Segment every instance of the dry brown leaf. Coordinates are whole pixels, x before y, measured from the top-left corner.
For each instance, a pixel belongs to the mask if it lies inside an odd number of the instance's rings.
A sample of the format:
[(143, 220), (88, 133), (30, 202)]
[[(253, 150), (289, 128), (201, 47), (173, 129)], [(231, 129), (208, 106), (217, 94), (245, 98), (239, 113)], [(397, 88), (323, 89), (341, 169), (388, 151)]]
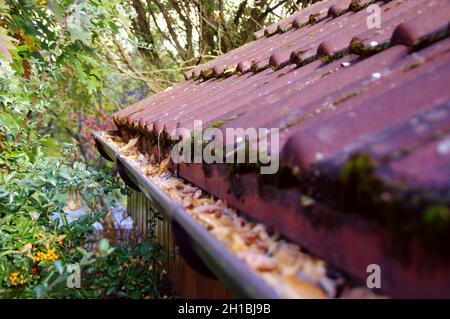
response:
[(169, 193), (169, 195), (171, 198), (173, 200), (178, 203), (182, 203), (183, 201), (182, 197), (177, 193), (177, 192), (173, 191)]
[(326, 271), (327, 271), (325, 262), (321, 260), (310, 257), (309, 258), (305, 258), (305, 260), (302, 268), (302, 272), (306, 274), (308, 276), (316, 280), (321, 280), (319, 279), (326, 275)]
[(182, 190), (182, 192), (188, 194), (193, 193), (197, 191), (197, 188), (189, 185), (186, 185)]
[(130, 140), (129, 141), (126, 145), (121, 148), (120, 147), (120, 151), (122, 151), (122, 152), (127, 150), (131, 148), (136, 145), (137, 142), (139, 138), (138, 137)]
[(166, 170), (169, 164), (170, 160), (170, 154), (168, 157), (161, 162), (159, 167), (158, 169), (158, 173), (156, 174), (160, 175)]
[(199, 188), (197, 191), (196, 190), (193, 197), (196, 199), (199, 199), (201, 196), (202, 192)]
[(140, 152), (136, 160), (139, 165), (139, 167), (143, 167), (147, 166), (148, 162), (146, 157), (141, 153)]
[(209, 198), (204, 198), (196, 199), (194, 195), (193, 198), (193, 203), (195, 207), (205, 205), (214, 204), (214, 200), (213, 200)]
[(156, 160), (155, 159), (155, 155), (153, 154), (151, 154), (148, 161), (149, 161), (149, 163), (153, 165), (154, 163), (155, 165)]
[(218, 222), (218, 221), (213, 218), (212, 219), (209, 215), (201, 214), (196, 216), (198, 220), (200, 220), (204, 222), (213, 228), (219, 227), (221, 226)]
[(323, 299), (328, 297), (324, 291), (319, 287), (315, 285), (295, 277), (287, 277), (281, 276), (275, 272), (268, 272), (259, 274), (284, 298), (309, 299), (315, 298), (316, 299)]
[(229, 216), (222, 214), (219, 219), (220, 223), (224, 226), (230, 228), (232, 228), (233, 224), (232, 218), (229, 217)]
[(198, 206), (194, 208), (193, 209), (192, 211), (197, 214), (204, 213), (209, 213), (217, 211), (222, 209), (222, 208), (216, 205), (205, 204), (205, 205)]
[(295, 276), (291, 276), (286, 278), (283, 280), (289, 288), (287, 291), (291, 290), (291, 289), (295, 291), (296, 295), (292, 296), (287, 296), (297, 298), (300, 296), (303, 298), (322, 299), (328, 298), (325, 292), (318, 286), (303, 280), (299, 279)]
[(233, 221), (233, 226), (235, 229), (239, 229), (243, 227), (243, 225), (245, 225), (244, 221), (240, 217), (236, 217)]
[(186, 196), (185, 198), (184, 196), (182, 203), (183, 207), (188, 208), (190, 208), (192, 205), (192, 198), (188, 196)]
[(230, 239), (230, 235), (231, 231), (232, 230), (227, 227), (219, 226), (221, 227), (216, 227), (210, 232), (220, 240), (226, 242), (228, 242)]
[(157, 171), (154, 167), (150, 166), (149, 165), (146, 169), (145, 174), (148, 176), (152, 176), (156, 174), (157, 172)]
[(281, 243), (274, 249), (273, 254), (274, 257), (277, 261), (280, 266), (280, 271), (283, 275), (288, 276), (292, 276), (298, 274), (304, 264), (307, 257), (299, 250), (297, 246), (290, 244), (285, 243)]
[(165, 181), (165, 185), (175, 189), (180, 190), (184, 188), (184, 185), (178, 179), (172, 178), (170, 178)]
[(232, 234), (232, 241), (230, 246), (230, 250), (233, 252), (239, 252), (246, 251), (248, 248), (246, 244), (240, 236), (235, 232), (233, 233)]
[(277, 267), (276, 260), (273, 258), (263, 254), (255, 252), (239, 252), (238, 251), (237, 256), (243, 261), (251, 268), (262, 272), (266, 272), (275, 270)]

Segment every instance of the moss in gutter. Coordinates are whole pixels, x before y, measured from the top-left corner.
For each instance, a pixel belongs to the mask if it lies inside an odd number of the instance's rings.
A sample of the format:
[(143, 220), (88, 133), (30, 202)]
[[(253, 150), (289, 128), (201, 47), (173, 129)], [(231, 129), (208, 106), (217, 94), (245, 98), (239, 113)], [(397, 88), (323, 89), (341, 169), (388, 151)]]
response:
[(322, 60), (324, 64), (329, 64), (342, 58), (347, 55), (349, 51), (346, 49), (331, 55), (326, 55), (322, 56)]
[(294, 64), (299, 67), (303, 66), (303, 65), (308, 63), (313, 60), (311, 59), (304, 60), (300, 57), (308, 50), (297, 50), (299, 51), (292, 52), (290, 58), (290, 62)]
[(447, 29), (447, 27), (445, 27), (442, 31), (432, 34), (414, 43), (412, 47), (412, 51), (415, 52), (420, 50), (430, 45), (449, 37), (450, 33)]
[(332, 74), (334, 72), (330, 70), (326, 72), (323, 73), (323, 75), (322, 73), (320, 77), (323, 78), (324, 78)]
[(280, 25), (277, 27), (277, 31), (280, 33), (284, 33), (291, 30), (293, 27), (293, 26), (292, 22), (288, 22), (290, 23), (287, 23), (284, 27)]
[(214, 76), (214, 72), (213, 72), (212, 68), (207, 68), (209, 69), (203, 70), (201, 73), (201, 75), (204, 81), (205, 80), (212, 78)]
[(340, 98), (336, 99), (332, 104), (336, 106), (343, 103), (351, 99), (352, 98), (359, 96), (360, 94), (365, 92), (367, 90), (363, 88), (362, 89), (354, 90), (346, 95)]
[(360, 56), (365, 56), (366, 52), (366, 49), (362, 42), (362, 41), (359, 40), (355, 38), (353, 38), (350, 43), (349, 48), (349, 52)]
[(363, 206), (367, 203), (373, 203), (377, 202), (381, 195), (385, 190), (384, 184), (375, 174), (376, 163), (368, 154), (355, 154), (348, 159), (343, 166), (340, 172), (338, 181), (342, 188), (342, 198), (344, 206), (349, 208)]
[(222, 120), (218, 120), (220, 121), (217, 121), (213, 123), (208, 127), (212, 128), (217, 128), (225, 124), (228, 121)]
[(218, 75), (215, 77), (219, 80), (222, 80), (226, 78), (230, 77), (233, 75), (240, 74), (240, 72), (238, 72), (236, 66), (234, 65), (228, 65), (230, 66), (225, 66), (222, 72)]
[[(352, 0), (348, 8), (348, 11), (357, 12), (362, 10), (366, 8), (372, 4), (376, 3), (379, 0), (373, 0), (363, 4), (359, 3), (362, 1), (358, 0)], [(383, 0), (386, 2), (392, 1), (390, 0)]]
[(361, 40), (354, 38), (353, 38), (350, 43), (348, 50), (350, 54), (355, 54), (361, 57), (366, 58), (378, 53), (387, 49), (391, 46), (390, 42), (381, 43), (375, 46), (369, 48), (365, 46)]
[(239, 116), (243, 114), (243, 113), (238, 115), (236, 114), (232, 115), (227, 118), (223, 120), (219, 120), (211, 124), (208, 128), (217, 128), (229, 122), (230, 121), (237, 119)]
[(348, 8), (348, 10), (355, 12), (360, 11), (363, 7), (363, 5), (362, 7), (359, 0), (352, 0)]
[(313, 13), (315, 14), (311, 14), (308, 19), (308, 23), (312, 25), (318, 22), (318, 16), (319, 18), (321, 14), (319, 13)]
[(407, 72), (417, 68), (424, 64), (426, 62), (423, 60), (417, 60), (417, 61), (408, 65), (404, 68), (404, 71)]

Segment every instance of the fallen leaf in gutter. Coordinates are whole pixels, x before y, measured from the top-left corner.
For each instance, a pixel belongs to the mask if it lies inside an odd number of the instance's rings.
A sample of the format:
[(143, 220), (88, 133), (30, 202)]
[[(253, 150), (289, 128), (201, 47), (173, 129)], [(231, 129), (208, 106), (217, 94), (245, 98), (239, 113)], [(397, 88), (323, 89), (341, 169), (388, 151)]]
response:
[(231, 239), (230, 238), (231, 231), (228, 227), (220, 226), (221, 227), (217, 227), (211, 230), (211, 233), (217, 237), (220, 240), (227, 242)]
[(219, 210), (223, 209), (222, 208), (216, 205), (203, 205), (201, 206), (195, 207), (192, 211), (197, 214), (202, 213), (208, 213), (213, 212)]
[(302, 272), (315, 280), (321, 280), (319, 279), (325, 276), (326, 276), (326, 263), (321, 260), (316, 259), (311, 257), (306, 259), (304, 264), (302, 268)]
[(194, 187), (188, 185), (186, 186), (182, 189), (182, 192), (187, 194), (189, 193), (193, 193), (197, 191), (197, 189), (198, 188)]
[(170, 192), (169, 195), (171, 198), (173, 200), (178, 203), (182, 203), (183, 201), (183, 200), (180, 195), (176, 192)]
[(160, 175), (166, 170), (169, 164), (170, 160), (170, 156), (167, 157), (167, 158), (162, 161), (158, 169), (158, 173), (156, 174)]
[(194, 194), (194, 196), (193, 194), (194, 199), (199, 199), (201, 196), (202, 192), (199, 188)]
[(192, 206), (192, 198), (188, 197), (184, 197), (182, 203), (183, 207), (188, 208)]
[(341, 284), (343, 284), (343, 280), (342, 282), (331, 279), (327, 277), (322, 277), (319, 282), (322, 289), (326, 291), (328, 295), (332, 298), (336, 298), (338, 294), (338, 289)]
[(120, 147), (120, 151), (124, 151), (129, 149), (136, 145), (137, 142), (139, 138), (135, 138), (130, 140), (129, 141), (126, 145), (121, 148)]
[(198, 215), (197, 218), (202, 221), (209, 225), (213, 228), (216, 228), (221, 226), (217, 221), (207, 215)]
[(153, 176), (157, 171), (156, 169), (150, 166), (148, 166), (145, 171), (145, 174), (148, 176)]
[(137, 161), (141, 167), (144, 166), (146, 166), (148, 163), (146, 158), (141, 152), (137, 158)]
[(208, 204), (213, 204), (216, 202), (210, 198), (204, 198), (196, 199), (194, 195), (193, 197), (193, 203), (196, 207)]
[(149, 163), (151, 164), (155, 164), (156, 161), (155, 158), (154, 154), (151, 154), (149, 159)]
[(238, 252), (237, 254), (238, 258), (239, 258), (243, 261), (251, 268), (262, 272), (266, 272), (275, 270), (277, 267), (276, 260), (273, 258), (263, 254), (255, 252)]
[(244, 241), (238, 234), (234, 232), (232, 235), (232, 241), (230, 246), (230, 250), (233, 252), (242, 252), (247, 250), (248, 248), (248, 247)]
[[(293, 276), (285, 279), (282, 281), (286, 282), (286, 291), (293, 290), (292, 293), (296, 293), (292, 297), (298, 296), (299, 295), (304, 297), (302, 298), (324, 299), (328, 297), (324, 291), (318, 286), (303, 280), (297, 278)], [(290, 297), (292, 296), (287, 296)]]

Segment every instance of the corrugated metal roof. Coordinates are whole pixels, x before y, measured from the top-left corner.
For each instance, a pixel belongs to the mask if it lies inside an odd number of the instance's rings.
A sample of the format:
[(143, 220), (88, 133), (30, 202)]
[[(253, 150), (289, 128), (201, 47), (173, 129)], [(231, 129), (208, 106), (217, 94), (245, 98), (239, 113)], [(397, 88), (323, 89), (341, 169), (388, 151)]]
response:
[[(194, 120), (202, 120), (204, 127), (214, 125), (224, 132), (226, 128), (280, 128), (281, 172), (274, 177), (263, 177), (251, 169), (232, 171), (224, 165), (186, 164), (172, 166), (181, 176), (229, 202), (234, 206), (270, 225), (288, 237), (362, 276), (362, 263), (368, 258), (336, 256), (316, 242), (318, 237), (334, 241), (335, 237), (323, 234), (327, 220), (302, 219), (306, 213), (299, 199), (299, 193), (313, 197), (321, 211), (338, 211), (353, 212), (375, 221), (385, 229), (390, 229), (400, 221), (410, 226), (397, 232), (418, 240), (426, 247), (436, 248), (436, 242), (449, 237), (448, 224), (428, 234), (421, 222), (435, 218), (447, 222), (450, 182), (450, 42), (449, 36), (450, 0), (417, 0), (367, 1), (333, 0), (320, 2), (256, 33), (256, 40), (196, 68), (187, 75), (187, 80), (116, 113), (114, 119), (123, 137), (141, 136), (141, 150), (151, 152), (167, 152), (160, 137), (178, 127), (193, 129)], [(381, 29), (368, 29), (366, 6), (377, 3), (381, 10)], [(401, 288), (400, 280), (393, 285), (392, 292)], [(437, 276), (434, 283), (443, 287), (442, 278)], [(357, 251), (359, 243), (351, 243)], [(425, 233), (423, 239), (417, 232)]]

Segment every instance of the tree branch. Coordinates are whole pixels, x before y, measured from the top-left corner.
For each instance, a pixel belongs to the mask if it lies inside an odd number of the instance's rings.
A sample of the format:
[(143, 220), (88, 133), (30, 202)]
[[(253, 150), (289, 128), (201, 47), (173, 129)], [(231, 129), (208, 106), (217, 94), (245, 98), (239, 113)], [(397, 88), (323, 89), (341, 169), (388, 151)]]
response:
[[(13, 146), (17, 144), (22, 138), (23, 130), (27, 125), (30, 120), (33, 111), (36, 107), (38, 100), (39, 100), (40, 92), (47, 78), (47, 71), (44, 70), (41, 75), (40, 81), (38, 89), (35, 94), (30, 107), (24, 119), (21, 124), (18, 132), (13, 142)], [(65, 30), (67, 26), (68, 19), (71, 13), (69, 9), (66, 13), (64, 21), (60, 31), (59, 37), (58, 37), (54, 51), (55, 56), (58, 52), (61, 44), (62, 39), (64, 36)], [(56, 58), (54, 59), (50, 59), (48, 69), (51, 69)], [(74, 0), (74, 5), (76, 5), (79, 0)]]
[(169, 33), (171, 36), (175, 45), (175, 47), (180, 55), (183, 59), (186, 57), (186, 53), (179, 41), (177, 35), (172, 26), (173, 22), (173, 20), (169, 13), (167, 11), (163, 4), (158, 0), (153, 0), (154, 2), (158, 7), (163, 16), (167, 26)]

